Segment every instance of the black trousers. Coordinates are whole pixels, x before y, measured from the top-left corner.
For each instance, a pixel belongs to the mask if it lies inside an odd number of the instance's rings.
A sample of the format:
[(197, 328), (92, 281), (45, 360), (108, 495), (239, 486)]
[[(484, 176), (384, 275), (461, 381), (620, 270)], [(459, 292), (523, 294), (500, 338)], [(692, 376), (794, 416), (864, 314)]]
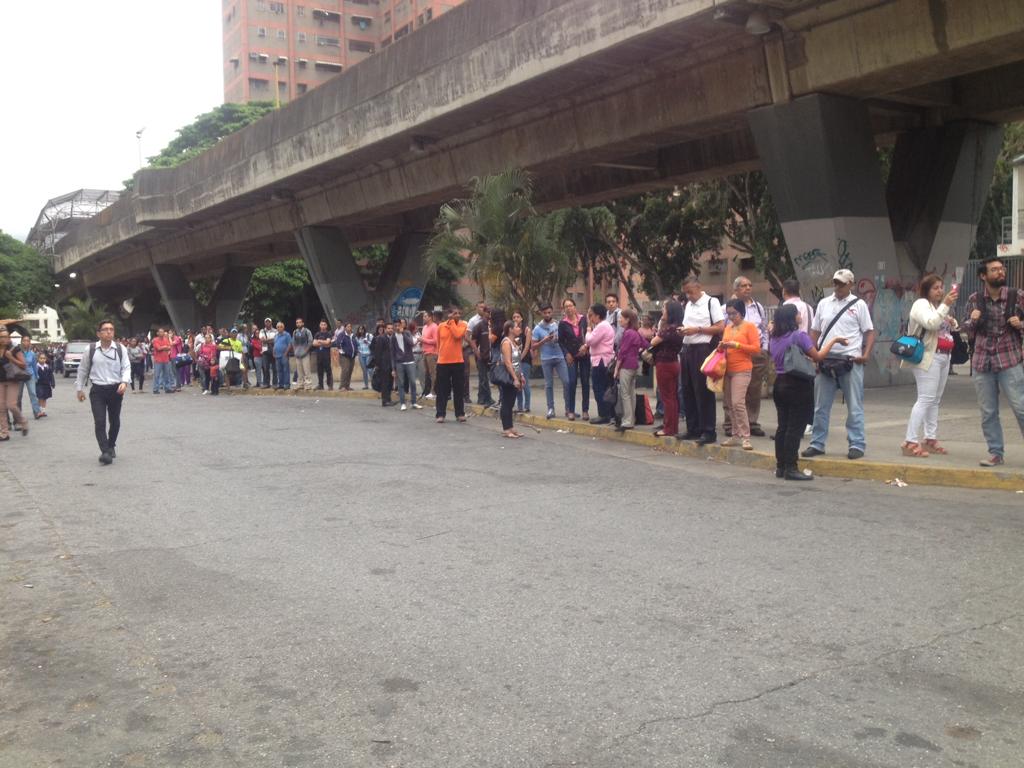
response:
[(144, 390), (145, 368), (145, 363), (142, 359), (137, 362), (132, 362), (130, 365), (131, 369), (132, 387), (133, 391), (135, 388), (135, 381), (138, 380), (139, 390)]
[(502, 426), (503, 431), (510, 431), (513, 427), (513, 410), (519, 389), (515, 385), (509, 384), (503, 384), (499, 386), (501, 402), (500, 411)]
[(329, 354), (326, 358), (317, 352), (316, 362), (317, 366), (318, 388), (323, 389), (324, 385), (324, 378), (326, 373), (327, 385), (327, 389), (333, 389), (333, 373)]
[(446, 416), (449, 397), (454, 396), (454, 408), (456, 416), (460, 418), (465, 416), (465, 363), (459, 363), (439, 364), (436, 369), (436, 418), (442, 418)]
[(381, 368), (376, 372), (380, 377), (380, 381), (381, 389), (380, 389), (382, 404), (391, 402), (391, 394), (393, 390), (394, 381), (392, 376), (393, 370), (390, 368), (385, 369)]
[(798, 463), (798, 450), (807, 424), (813, 421), (814, 405), (814, 381), (803, 380), (789, 374), (779, 374), (774, 385), (773, 398), (777, 409), (778, 423), (775, 440), (775, 455), (778, 469), (796, 468)]
[[(123, 399), (123, 395), (117, 393), (118, 385), (99, 385), (93, 384), (90, 389), (89, 398), (94, 421), (95, 434), (100, 450), (104, 452), (115, 447), (120, 427), (120, 415)], [(106, 427), (109, 418), (109, 433)]]
[(264, 369), (264, 387), (268, 388), (271, 386), (278, 387), (278, 372), (273, 355), (273, 353), (263, 353)]
[(709, 342), (689, 345), (684, 345), (682, 357), (684, 364), (681, 374), (683, 382), (685, 415), (688, 435), (702, 435), (713, 439), (716, 438), (716, 395), (706, 387), (706, 377), (699, 368), (715, 346)]

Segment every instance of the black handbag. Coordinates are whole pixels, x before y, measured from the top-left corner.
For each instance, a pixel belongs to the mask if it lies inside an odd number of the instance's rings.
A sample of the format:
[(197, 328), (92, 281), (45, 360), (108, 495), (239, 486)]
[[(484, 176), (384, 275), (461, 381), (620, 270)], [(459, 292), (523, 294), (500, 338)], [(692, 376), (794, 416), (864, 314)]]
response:
[(954, 365), (960, 365), (966, 363), (970, 358), (970, 354), (968, 345), (962, 333), (958, 332), (952, 334), (954, 346), (951, 352), (951, 363)]
[(617, 381), (612, 379), (602, 398), (604, 403), (609, 406), (615, 406), (618, 401), (618, 385)]

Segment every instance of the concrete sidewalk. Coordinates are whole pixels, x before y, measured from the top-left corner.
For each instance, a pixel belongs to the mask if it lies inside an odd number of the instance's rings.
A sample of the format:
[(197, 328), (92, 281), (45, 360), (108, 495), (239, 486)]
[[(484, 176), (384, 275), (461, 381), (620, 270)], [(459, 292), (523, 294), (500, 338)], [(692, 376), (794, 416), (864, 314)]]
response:
[[(949, 381), (939, 415), (939, 441), (950, 453), (917, 459), (903, 456), (900, 449), (916, 394), (914, 385), (866, 389), (865, 398), (867, 449), (864, 459), (848, 460), (845, 425), (847, 411), (840, 395), (833, 406), (830, 433), (825, 455), (800, 462), (818, 475), (890, 482), (897, 478), (910, 484), (979, 488), (1012, 491), (1024, 490), (1024, 439), (1007, 402), (1002, 398), (1000, 410), (1006, 448), (1006, 464), (998, 469), (981, 468), (977, 462), (988, 457), (973, 384), (964, 365)], [(570, 422), (562, 417), (560, 385), (556, 382), (556, 418), (547, 421), (543, 380), (531, 380), (532, 414), (517, 415), (516, 420), (540, 428), (557, 429), (576, 434), (640, 444), (688, 457), (719, 461), (768, 470), (774, 470), (774, 445), (770, 437), (752, 438), (754, 452), (718, 446), (697, 447), (693, 442), (654, 437), (650, 427), (639, 427), (625, 434), (616, 433), (610, 426), (594, 426), (580, 420)], [(776, 411), (770, 397), (762, 403), (761, 423), (768, 437), (775, 433)], [(376, 392), (358, 390), (351, 393), (308, 392), (303, 395), (331, 396), (379, 397)], [(718, 420), (720, 441), (726, 436), (721, 432), (722, 412), (719, 402)], [(653, 389), (638, 389), (649, 395), (653, 409), (655, 401)], [(247, 390), (252, 394), (271, 395), (274, 391)], [(471, 411), (481, 416), (486, 411), (475, 405)], [(473, 373), (472, 392), (475, 400), (477, 379)], [(590, 416), (597, 418), (596, 406), (591, 402)], [(429, 405), (422, 413), (433, 413)], [(582, 404), (577, 390), (577, 407)], [(805, 437), (802, 448), (810, 442)]]

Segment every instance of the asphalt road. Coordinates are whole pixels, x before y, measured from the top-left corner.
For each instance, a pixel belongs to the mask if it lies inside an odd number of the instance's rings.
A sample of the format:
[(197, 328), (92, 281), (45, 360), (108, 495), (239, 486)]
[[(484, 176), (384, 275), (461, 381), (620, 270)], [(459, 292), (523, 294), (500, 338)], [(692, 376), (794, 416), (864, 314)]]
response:
[(759, 473), (551, 431), (503, 441), (493, 419), (435, 425), (428, 411), (399, 413), (362, 400), (129, 395), (117, 461), (100, 467), (87, 410), (60, 386), (47, 418), (0, 449), (0, 766), (245, 766), (559, 767), (734, 766), (746, 768), (1016, 767), (1024, 763), (1024, 497), (1013, 494), (831, 481), (787, 483)]

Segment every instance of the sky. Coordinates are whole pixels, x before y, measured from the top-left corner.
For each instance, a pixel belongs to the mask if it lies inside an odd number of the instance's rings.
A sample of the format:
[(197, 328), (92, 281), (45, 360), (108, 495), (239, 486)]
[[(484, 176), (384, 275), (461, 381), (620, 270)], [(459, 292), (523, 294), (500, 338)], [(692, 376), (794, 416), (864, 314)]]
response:
[(22, 1), (0, 0), (0, 28), (4, 33), (4, 51), (9, 70), (4, 82), (8, 89), (0, 126), (0, 229), (23, 241), (48, 199), (82, 188), (119, 190), (139, 166), (136, 133), (141, 128), (143, 157), (157, 154), (175, 135), (176, 130), (223, 102), (221, 26), (221, 0), (101, 0), (91, 3), (74, 0)]

